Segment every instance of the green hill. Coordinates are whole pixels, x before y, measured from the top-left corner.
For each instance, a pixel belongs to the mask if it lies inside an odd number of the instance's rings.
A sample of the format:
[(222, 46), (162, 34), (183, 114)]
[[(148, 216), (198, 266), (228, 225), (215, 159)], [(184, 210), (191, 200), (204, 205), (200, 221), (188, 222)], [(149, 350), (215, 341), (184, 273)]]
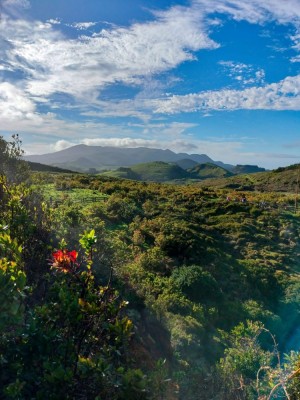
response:
[(189, 174), (176, 164), (162, 162), (157, 160), (156, 162), (138, 164), (131, 167), (132, 171), (138, 175), (139, 175), (141, 180), (152, 181), (160, 182), (173, 180), (178, 179), (184, 179), (189, 177)]
[(172, 163), (167, 163), (160, 161), (154, 161), (156, 162), (143, 163), (134, 165), (130, 168), (122, 167), (112, 171), (107, 171), (101, 175), (107, 176), (137, 180), (142, 181), (147, 181), (164, 182), (168, 181), (186, 179), (190, 178), (190, 174), (181, 168), (177, 165)]
[(202, 164), (198, 164), (192, 168), (189, 168), (187, 171), (192, 175), (195, 177), (203, 179), (214, 178), (220, 178), (232, 176), (234, 174), (221, 167), (211, 163), (204, 163)]
[(106, 171), (101, 173), (101, 176), (104, 176), (116, 178), (125, 179), (140, 180), (140, 176), (134, 172), (131, 168), (127, 167), (121, 167), (114, 170), (112, 170)]
[(187, 170), (194, 167), (198, 164), (196, 161), (189, 159), (183, 159), (176, 161), (176, 164), (180, 167), (186, 170)]
[[(119, 178), (143, 181), (166, 182), (171, 181), (200, 180), (212, 178), (228, 177), (233, 175), (232, 173), (223, 168), (212, 163), (197, 164), (186, 170), (174, 163), (167, 163), (160, 161), (155, 161), (157, 162), (143, 163), (134, 165), (129, 168), (122, 167), (111, 171), (106, 171), (100, 175)], [(191, 164), (190, 160), (183, 160), (183, 165), (187, 166)], [(192, 160), (192, 164), (196, 164)]]

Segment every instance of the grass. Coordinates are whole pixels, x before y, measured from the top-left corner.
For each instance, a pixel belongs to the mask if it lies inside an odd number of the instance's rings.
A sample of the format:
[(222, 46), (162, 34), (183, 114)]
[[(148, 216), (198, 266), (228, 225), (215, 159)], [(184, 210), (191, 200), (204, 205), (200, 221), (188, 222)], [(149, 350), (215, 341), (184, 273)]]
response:
[(107, 199), (108, 195), (99, 192), (91, 189), (73, 188), (74, 189), (60, 190), (56, 189), (54, 184), (48, 184), (38, 188), (45, 198), (46, 201), (60, 202), (69, 201), (83, 203), (103, 201)]

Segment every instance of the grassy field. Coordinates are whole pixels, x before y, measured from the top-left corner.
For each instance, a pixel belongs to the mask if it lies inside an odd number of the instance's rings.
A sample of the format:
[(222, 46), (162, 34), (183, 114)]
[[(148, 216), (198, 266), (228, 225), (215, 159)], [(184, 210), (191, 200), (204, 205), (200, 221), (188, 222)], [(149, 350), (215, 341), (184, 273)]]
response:
[(102, 202), (106, 200), (108, 196), (97, 191), (90, 189), (84, 188), (80, 188), (60, 189), (56, 188), (55, 184), (46, 184), (39, 187), (40, 192), (45, 198), (46, 202), (55, 202), (59, 203), (66, 202), (77, 203), (81, 203)]

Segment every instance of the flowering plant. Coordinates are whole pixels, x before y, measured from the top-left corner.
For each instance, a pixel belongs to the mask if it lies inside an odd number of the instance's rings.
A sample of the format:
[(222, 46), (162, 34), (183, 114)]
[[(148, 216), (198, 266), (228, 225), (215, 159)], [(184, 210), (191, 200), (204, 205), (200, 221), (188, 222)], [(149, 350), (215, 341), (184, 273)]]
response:
[(52, 253), (52, 267), (58, 269), (58, 270), (66, 273), (71, 272), (75, 272), (78, 267), (78, 265), (76, 261), (78, 254), (76, 250), (69, 251), (66, 249), (62, 249), (64, 250), (56, 250), (58, 251)]

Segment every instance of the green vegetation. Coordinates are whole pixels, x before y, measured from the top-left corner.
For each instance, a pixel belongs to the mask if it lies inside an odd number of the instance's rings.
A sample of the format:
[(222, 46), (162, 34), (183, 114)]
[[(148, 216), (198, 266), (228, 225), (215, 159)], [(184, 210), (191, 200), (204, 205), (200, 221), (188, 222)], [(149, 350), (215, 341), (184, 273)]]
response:
[(28, 162), (28, 165), (31, 171), (42, 172), (55, 172), (60, 173), (58, 172), (66, 173), (70, 173), (74, 171), (72, 171), (56, 167), (38, 163), (36, 162)]
[(102, 175), (107, 176), (137, 180), (144, 181), (152, 181), (161, 182), (174, 180), (179, 179), (185, 179), (190, 177), (190, 174), (177, 165), (173, 163), (168, 163), (160, 161), (156, 161), (158, 162), (153, 162), (137, 164), (129, 168), (121, 167), (115, 170), (102, 173)]
[(232, 176), (234, 174), (227, 170), (214, 164), (210, 163), (206, 163), (202, 164), (199, 164), (194, 167), (190, 169), (188, 169), (188, 172), (195, 177), (202, 178), (200, 179), (215, 178), (220, 178)]
[(239, 165), (239, 164), (230, 170), (235, 174), (243, 174), (252, 173), (263, 172), (266, 170), (263, 168), (261, 168), (255, 165)]
[[(290, 343), (296, 343), (294, 334), (299, 326), (300, 250), (299, 244), (300, 222), (295, 193), (261, 192), (195, 185), (177, 185), (141, 182), (95, 175), (31, 172), (25, 184), (7, 180), (5, 169), (1, 174), (2, 200), (0, 210), (0, 292), (1, 296), (0, 337), (0, 397), (4, 399), (49, 398), (119, 400), (126, 399), (249, 400), (282, 398), (299, 399), (299, 356), (291, 351)], [(12, 145), (4, 142), (13, 166), (18, 164), (18, 154), (11, 153)], [(296, 170), (292, 169), (267, 174), (284, 175), (285, 179)]]
[[(174, 163), (168, 163), (160, 161), (138, 164), (130, 167), (123, 167), (110, 171), (103, 172), (102, 175), (104, 176), (142, 181), (166, 182), (175, 181), (179, 181), (182, 183), (192, 180), (196, 180), (212, 178), (228, 177), (233, 175), (232, 173), (223, 168), (211, 163), (197, 164), (191, 160), (182, 160), (182, 167)], [(194, 166), (185, 170), (184, 167), (192, 164)]]
[(239, 175), (227, 178), (228, 179), (210, 179), (200, 184), (202, 185), (218, 188), (243, 190), (265, 192), (292, 192), (299, 191), (300, 173), (300, 164), (296, 164), (286, 168), (281, 168), (272, 171), (255, 173)]

